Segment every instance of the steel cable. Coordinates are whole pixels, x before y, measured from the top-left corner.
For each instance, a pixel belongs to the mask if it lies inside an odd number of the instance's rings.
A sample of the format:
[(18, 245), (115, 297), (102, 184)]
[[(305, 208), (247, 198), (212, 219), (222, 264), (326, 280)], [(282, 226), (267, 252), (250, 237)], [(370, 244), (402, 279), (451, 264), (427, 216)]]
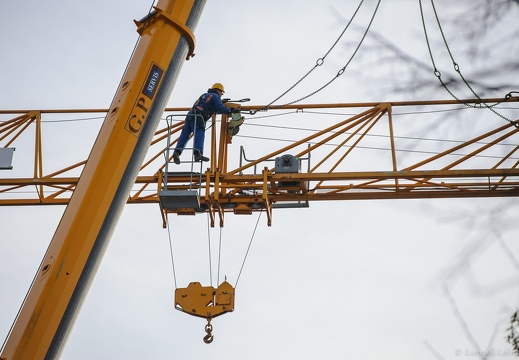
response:
[(249, 253), (253, 240), (255, 236), (256, 231), (258, 226), (261, 215), (263, 211), (260, 211), (255, 227), (248, 246), (246, 253), (239, 272), (234, 288), (236, 289), (241, 275), (243, 269)]
[(212, 262), (211, 247), (211, 243), (210, 224), (210, 217), (208, 212), (207, 217), (207, 227), (208, 241), (208, 245), (209, 265), (209, 269), (210, 285), (213, 286), (212, 267)]
[(441, 73), (438, 69), (435, 62), (430, 43), (423, 10), (422, 1), (419, 0), (419, 5), (422, 23), (426, 42), (434, 73), (446, 91), (455, 99), (467, 107), (474, 108), (486, 108), (511, 124), (519, 128), (519, 123), (513, 121), (498, 112), (493, 108), (509, 98), (510, 98), (515, 91), (507, 93), (502, 100), (494, 104), (490, 105), (482, 101), (481, 97), (479, 96), (466, 79), (461, 72), (459, 65), (454, 58), (444, 33), (435, 5), (434, 0), (431, 0), (432, 7), (442, 38), (447, 50), (455, 71), (458, 73), (463, 82), (476, 98), (481, 101), (480, 106), (468, 104), (459, 99), (441, 78)]
[(378, 11), (381, 0), (377, 1), (377, 5), (368, 25), (359, 43), (350, 58), (347, 62), (338, 72), (335, 77), (319, 88), (309, 94), (298, 99), (277, 107), (275, 108), (280, 108), (291, 105), (306, 99), (314, 95), (322, 90), (328, 86), (344, 73), (346, 69), (349, 65), (357, 53), (361, 46), (369, 30)]
[[(250, 112), (252, 116), (258, 111), (265, 111), (269, 109), (272, 105), (274, 103), (283, 97), (292, 90), (306, 78), (318, 67), (323, 66), (325, 59), (335, 47), (338, 43), (356, 16), (362, 5), (365, 0), (361, 0), (354, 13), (350, 19), (346, 26), (333, 44), (328, 50), (325, 55), (317, 59), (315, 65), (304, 75), (290, 87), (284, 92), (260, 110)], [(289, 103), (292, 104), (298, 101), (296, 101)], [(312, 96), (310, 95), (304, 98)], [(277, 108), (281, 106), (275, 107)]]
[(176, 290), (178, 288), (177, 284), (175, 266), (173, 252), (173, 250), (171, 234), (169, 225), (169, 221), (166, 221), (168, 233), (169, 243), (171, 260), (172, 264), (172, 269), (175, 287)]
[(219, 283), (220, 276), (221, 258), (222, 238), (222, 227), (220, 227), (219, 245), (218, 261), (217, 280), (217, 286)]

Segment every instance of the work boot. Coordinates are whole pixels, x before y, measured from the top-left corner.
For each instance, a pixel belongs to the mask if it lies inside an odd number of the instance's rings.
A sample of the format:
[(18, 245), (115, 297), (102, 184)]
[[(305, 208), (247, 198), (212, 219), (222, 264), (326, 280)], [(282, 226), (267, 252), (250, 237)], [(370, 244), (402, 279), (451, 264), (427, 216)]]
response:
[(206, 157), (199, 153), (195, 153), (194, 157), (194, 161), (196, 162), (200, 162), (201, 161), (206, 162), (210, 160), (208, 157)]
[(178, 151), (174, 151), (173, 155), (173, 159), (174, 163), (178, 165), (179, 163), (180, 165), (180, 153)]

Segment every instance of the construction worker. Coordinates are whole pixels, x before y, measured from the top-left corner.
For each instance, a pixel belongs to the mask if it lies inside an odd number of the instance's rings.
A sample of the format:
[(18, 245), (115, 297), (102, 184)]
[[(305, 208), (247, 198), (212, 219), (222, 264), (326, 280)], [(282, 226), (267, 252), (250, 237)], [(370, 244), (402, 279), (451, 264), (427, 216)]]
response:
[(209, 161), (209, 158), (203, 156), (203, 152), (205, 133), (206, 122), (215, 113), (227, 114), (235, 111), (235, 109), (228, 108), (223, 105), (221, 98), (225, 91), (222, 83), (215, 83), (208, 91), (200, 96), (186, 116), (183, 128), (180, 135), (175, 149), (173, 153), (173, 159), (176, 164), (180, 164), (180, 156), (191, 134), (194, 133), (194, 161)]

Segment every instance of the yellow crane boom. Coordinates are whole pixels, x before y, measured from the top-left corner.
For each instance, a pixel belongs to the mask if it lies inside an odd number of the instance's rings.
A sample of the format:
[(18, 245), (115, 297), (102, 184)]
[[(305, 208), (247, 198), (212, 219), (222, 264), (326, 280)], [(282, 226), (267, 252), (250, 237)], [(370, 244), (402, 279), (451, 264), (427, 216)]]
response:
[(136, 22), (140, 36), (138, 44), (120, 84), (92, 150), (61, 220), (0, 356), (1, 360), (22, 359), (51, 359), (59, 357), (109, 241), (113, 230), (131, 189), (170, 95), (182, 64), (193, 53), (194, 43), (193, 29), (195, 28), (205, 4), (205, 0), (160, 0), (152, 12), (141, 20)]

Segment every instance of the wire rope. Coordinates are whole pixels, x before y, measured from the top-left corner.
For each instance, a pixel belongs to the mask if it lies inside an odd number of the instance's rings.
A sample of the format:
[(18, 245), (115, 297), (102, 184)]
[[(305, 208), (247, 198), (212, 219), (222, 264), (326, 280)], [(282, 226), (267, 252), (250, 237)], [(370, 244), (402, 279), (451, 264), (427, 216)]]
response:
[(208, 245), (209, 265), (209, 271), (210, 283), (211, 287), (213, 284), (212, 267), (212, 263), (211, 244), (210, 223), (210, 217), (208, 212), (207, 217), (207, 227), (208, 241)]
[(220, 276), (221, 258), (222, 240), (222, 227), (220, 227), (219, 246), (218, 258), (217, 275), (217, 286), (220, 282)]
[(326, 58), (335, 47), (346, 31), (356, 16), (362, 5), (365, 0), (361, 0), (354, 13), (345, 27), (339, 36), (333, 44), (328, 50), (325, 55), (316, 60), (315, 65), (304, 75), (290, 87), (284, 92), (265, 106), (262, 110), (267, 110), (274, 103), (283, 97), (292, 90), (300, 83), (306, 78), (318, 67), (322, 66)]
[(104, 117), (88, 117), (86, 118), (67, 119), (55, 120), (43, 120), (40, 122), (45, 123), (55, 123), (74, 122), (80, 121), (97, 120), (102, 120), (106, 118)]
[(169, 242), (170, 252), (172, 267), (173, 276), (175, 288), (176, 289), (178, 288), (177, 283), (176, 277), (175, 264), (174, 259), (172, 242), (171, 233), (168, 220), (166, 220), (168, 234)]
[(316, 94), (326, 88), (345, 72), (346, 69), (356, 55), (369, 31), (379, 8), (381, 0), (378, 0), (375, 10), (365, 31), (359, 43), (350, 58), (347, 62), (337, 73), (334, 77), (322, 86), (309, 94), (298, 99), (275, 108), (280, 108), (294, 104), (304, 100)]
[[(458, 140), (454, 140), (435, 138), (420, 137), (402, 136), (393, 136), (394, 139), (410, 140), (427, 141), (441, 142), (448, 143), (456, 143), (458, 144), (463, 143), (466, 141)], [(314, 133), (320, 131), (319, 129), (309, 128), (296, 127), (284, 126), (278, 126), (259, 124), (248, 124), (248, 126), (259, 127), (274, 128), (276, 129), (301, 131), (314, 132)], [(365, 136), (368, 138), (383, 138), (387, 139), (391, 136), (380, 134), (366, 134)], [(516, 144), (508, 143), (500, 143), (495, 145), (512, 146), (516, 146)], [(474, 144), (482, 144), (487, 145), (492, 143), (486, 142), (478, 141)], [(287, 139), (278, 139), (281, 141), (296, 141)], [(331, 131), (328, 133), (338, 133), (338, 131)], [(347, 135), (353, 134), (350, 132), (343, 133)], [(335, 144), (322, 144), (327, 145), (335, 146)], [(239, 137), (243, 135), (235, 135)]]
[(253, 232), (243, 261), (234, 287), (236, 289), (240, 278), (246, 261), (256, 232), (259, 222), (261, 215), (263, 211), (260, 211), (258, 217), (255, 227)]
[(449, 46), (435, 6), (434, 0), (431, 0), (431, 4), (433, 9), (434, 15), (436, 20), (444, 43), (455, 70), (459, 75), (463, 82), (476, 98), (481, 101), (480, 106), (468, 104), (459, 99), (441, 78), (441, 73), (438, 69), (435, 62), (427, 30), (423, 8), (422, 4), (422, 0), (419, 0), (419, 5), (421, 17), (426, 43), (433, 68), (434, 74), (448, 93), (455, 99), (467, 107), (474, 108), (481, 108), (483, 107), (488, 109), (501, 118), (513, 125), (519, 128), (519, 123), (509, 119), (495, 110), (494, 107), (511, 97), (515, 91), (507, 93), (500, 102), (490, 105), (485, 103), (468, 82), (461, 72), (460, 66), (455, 60), (451, 50)]
[[(76, 122), (92, 120), (102, 120), (106, 117), (87, 117), (85, 118), (75, 118), (55, 120), (44, 120), (42, 119), (41, 123), (55, 123)], [(465, 107), (450, 109), (437, 110), (423, 111), (419, 111), (400, 113), (393, 113), (393, 116), (415, 114), (430, 113), (434, 113), (449, 112), (463, 110), (467, 109), (466, 105)], [(277, 117), (286, 115), (293, 114), (300, 112), (300, 110), (291, 110), (286, 112), (278, 114), (274, 114), (257, 116), (254, 119), (268, 118), (273, 117)], [(337, 115), (342, 116), (346, 115), (350, 116), (356, 114), (350, 113), (343, 113), (321, 112), (309, 110), (305, 109), (304, 113), (310, 114), (333, 115)], [(512, 96), (515, 94), (519, 95), (519, 91), (512, 91), (508, 93)], [(8, 121), (10, 120), (0, 120), (0, 124)], [(516, 110), (519, 108), (508, 108)], [(176, 122), (181, 122), (184, 120), (179, 120)], [(496, 104), (492, 106), (495, 107)]]
[(362, 5), (365, 0), (361, 0), (354, 13), (345, 27), (339, 36), (324, 56), (318, 59), (317, 60), (313, 68), (304, 75), (283, 93), (261, 109), (257, 110), (251, 110), (249, 114), (253, 115), (257, 113), (257, 111), (265, 111), (271, 108), (281, 108), (298, 102), (306, 99), (314, 95), (328, 86), (337, 78), (344, 73), (345, 69), (350, 63), (358, 51), (370, 28), (374, 18), (378, 10), (381, 0), (378, 0), (376, 8), (371, 18), (368, 26), (361, 40), (353, 54), (344, 67), (340, 69), (335, 77), (320, 88), (301, 98), (279, 106), (271, 106), (276, 102), (292, 90), (317, 68), (324, 64), (325, 59), (335, 47), (346, 31), (356, 16)]
[[(395, 149), (396, 152), (404, 153), (409, 154), (428, 154), (437, 155), (441, 153), (437, 151), (415, 150), (407, 149)], [(290, 139), (273, 138), (253, 136), (236, 135), (240, 137), (261, 140), (267, 140), (294, 143), (297, 141)], [(381, 151), (391, 151), (391, 149), (386, 147), (364, 146), (356, 145), (355, 148), (362, 149)], [(502, 159), (502, 156), (488, 155), (478, 155), (471, 155), (475, 158), (483, 158), (498, 159)], [(351, 148), (351, 145), (343, 145), (328, 143), (323, 145), (326, 146), (333, 146), (335, 147), (340, 146), (346, 148)], [(467, 156), (467, 154), (459, 153), (453, 153), (449, 155), (458, 156)], [(310, 142), (307, 144), (314, 145), (320, 144), (317, 142)], [(517, 146), (512, 144), (500, 144), (498, 145), (511, 146)], [(476, 144), (488, 144), (490, 143), (484, 142), (476, 142)], [(461, 141), (457, 142), (452, 140), (449, 142), (460, 143), (464, 143)], [(437, 139), (423, 139), (426, 140), (434, 141)], [(518, 158), (510, 158), (515, 160)]]

